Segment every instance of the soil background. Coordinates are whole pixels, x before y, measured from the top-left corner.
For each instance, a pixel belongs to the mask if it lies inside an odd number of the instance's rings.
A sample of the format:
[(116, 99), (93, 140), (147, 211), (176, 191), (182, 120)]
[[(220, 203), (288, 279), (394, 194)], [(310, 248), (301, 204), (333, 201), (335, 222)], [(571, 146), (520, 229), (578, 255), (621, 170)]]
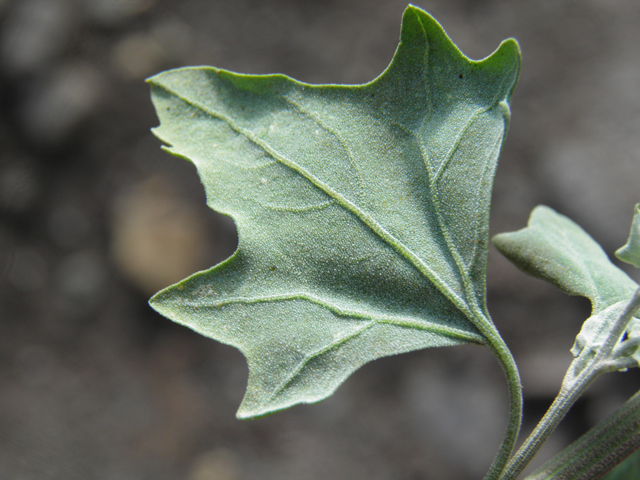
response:
[[(165, 69), (190, 65), (210, 65), (246, 73), (281, 73), (312, 83), (361, 83), (375, 78), (388, 64), (396, 47), (404, 2), (399, 0), (0, 0), (0, 479), (165, 480), (306, 480), (319, 479), (418, 480), (477, 479), (483, 476), (499, 444), (506, 421), (506, 390), (503, 376), (489, 352), (474, 346), (416, 352), (373, 362), (355, 373), (332, 397), (319, 405), (299, 406), (257, 421), (240, 422), (234, 416), (244, 392), (248, 370), (240, 353), (170, 322), (149, 309), (146, 299), (157, 290), (228, 257), (236, 247), (234, 222), (208, 209), (194, 167), (163, 152), (149, 130), (157, 124), (144, 78)], [(610, 254), (627, 240), (633, 205), (640, 200), (640, 3), (633, 0), (528, 0), (420, 0), (414, 3), (433, 14), (468, 57), (484, 58), (507, 36), (519, 39), (524, 63), (512, 104), (512, 124), (494, 185), (491, 233), (523, 228), (532, 208), (543, 202), (580, 223)], [(520, 365), (526, 400), (525, 431), (533, 426), (553, 398), (571, 358), (569, 350), (590, 307), (584, 299), (568, 298), (552, 287), (522, 275), (492, 248), (489, 255), (489, 309)], [(540, 454), (539, 464), (622, 404), (640, 385), (638, 373), (610, 374), (595, 384)]]

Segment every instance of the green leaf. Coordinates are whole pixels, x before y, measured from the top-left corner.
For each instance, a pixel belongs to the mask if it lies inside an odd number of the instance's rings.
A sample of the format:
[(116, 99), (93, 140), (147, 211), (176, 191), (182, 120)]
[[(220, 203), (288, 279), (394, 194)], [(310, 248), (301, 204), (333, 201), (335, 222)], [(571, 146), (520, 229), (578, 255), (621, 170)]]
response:
[(617, 267), (611, 263), (605, 252), (585, 231), (572, 221), (548, 207), (538, 206), (532, 212), (527, 227), (516, 232), (499, 234), (493, 237), (493, 241), (498, 250), (525, 273), (549, 282), (571, 295), (578, 295), (591, 299), (593, 316), (615, 303), (629, 299), (638, 287), (636, 283)]
[(205, 187), (210, 208), (233, 217), (239, 232), (239, 248), (230, 259), (158, 293), (150, 302), (158, 312), (207, 336), (240, 349), (246, 358), (250, 369), (247, 391), (237, 416), (244, 418), (260, 416), (300, 403), (317, 402), (327, 397), (358, 367), (376, 358), (423, 348), (471, 343), (489, 345), (509, 372), (514, 402), (518, 404), (517, 371), (485, 308), (485, 282), (489, 205), (495, 168), (509, 120), (509, 101), (519, 73), (520, 57), (516, 41), (506, 40), (488, 59), (471, 61), (456, 48), (435, 19), (412, 5), (404, 13), (400, 44), (389, 67), (375, 81), (359, 86), (305, 84), (282, 75), (248, 76), (208, 67), (188, 68), (165, 72), (150, 79), (152, 98), (161, 123), (154, 133), (170, 146), (167, 151), (194, 163)]
[[(619, 301), (587, 319), (584, 323), (571, 350), (574, 357), (582, 356), (585, 362), (594, 357), (605, 342), (617, 321), (621, 316), (628, 305), (628, 301)], [(634, 365), (625, 364), (624, 370), (631, 366), (640, 366), (640, 352), (638, 348), (640, 344), (640, 319), (632, 318), (626, 328), (625, 339), (619, 342), (617, 347), (613, 354), (613, 359), (631, 358), (635, 361)]]
[(617, 258), (638, 268), (640, 268), (640, 204), (636, 204), (634, 211), (635, 210), (630, 233), (629, 238), (626, 244), (615, 252)]
[(625, 301), (620, 301), (608, 307), (587, 319), (584, 323), (571, 350), (574, 357), (578, 357), (583, 353), (584, 349), (595, 353), (604, 343), (612, 329), (613, 326), (624, 310), (627, 304)]

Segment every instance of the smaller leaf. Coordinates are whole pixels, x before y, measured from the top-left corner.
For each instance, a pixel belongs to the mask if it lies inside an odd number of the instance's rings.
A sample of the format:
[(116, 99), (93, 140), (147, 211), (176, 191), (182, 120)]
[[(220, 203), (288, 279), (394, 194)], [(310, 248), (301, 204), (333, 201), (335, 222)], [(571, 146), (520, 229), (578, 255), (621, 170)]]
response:
[(632, 222), (629, 238), (626, 244), (615, 252), (617, 258), (638, 268), (640, 268), (640, 204), (636, 204), (634, 216)]
[(535, 277), (548, 281), (569, 294), (583, 296), (590, 299), (592, 304), (592, 316), (618, 302), (629, 299), (638, 287), (636, 283), (620, 269), (610, 262), (609, 258), (599, 245), (578, 225), (566, 217), (545, 206), (538, 206), (533, 210), (526, 228), (515, 232), (499, 234), (493, 237), (493, 242), (500, 252), (524, 272)]
[(588, 349), (594, 352), (602, 346), (613, 326), (624, 310), (627, 302), (621, 301), (608, 307), (597, 314), (593, 315), (585, 321), (580, 332), (577, 337), (571, 351), (574, 357), (580, 356), (584, 349)]
[[(582, 355), (585, 359), (593, 358), (605, 342), (617, 321), (625, 311), (628, 305), (628, 301), (621, 301), (610, 306), (586, 320), (572, 348), (571, 352), (576, 359)], [(624, 370), (632, 366), (640, 366), (640, 352), (638, 347), (640, 343), (640, 319), (633, 317), (626, 328), (626, 338), (619, 342), (618, 346), (612, 353), (612, 359), (627, 359), (631, 358), (635, 361), (635, 365), (630, 365), (625, 362)]]

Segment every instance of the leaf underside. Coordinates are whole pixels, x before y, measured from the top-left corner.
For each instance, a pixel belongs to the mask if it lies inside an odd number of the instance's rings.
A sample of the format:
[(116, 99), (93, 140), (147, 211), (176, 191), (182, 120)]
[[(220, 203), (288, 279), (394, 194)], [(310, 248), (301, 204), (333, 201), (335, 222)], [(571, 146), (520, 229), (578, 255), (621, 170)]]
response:
[(485, 307), (485, 279), (490, 195), (497, 160), (508, 126), (510, 98), (519, 72), (520, 58), (516, 41), (506, 40), (488, 59), (471, 62), (456, 47), (433, 18), (412, 5), (404, 13), (400, 44), (389, 67), (374, 81), (358, 86), (304, 84), (282, 75), (250, 76), (207, 67), (173, 70), (150, 78), (153, 101), (161, 123), (154, 131), (171, 153), (191, 161), (198, 170), (211, 208), (233, 217), (239, 232), (239, 248), (230, 259), (158, 293), (149, 303), (160, 313), (207, 336), (240, 349), (246, 358), (250, 369), (247, 391), (237, 415), (242, 419), (260, 416), (300, 403), (317, 402), (327, 397), (358, 367), (377, 358), (423, 348), (471, 343), (490, 344), (497, 334)]

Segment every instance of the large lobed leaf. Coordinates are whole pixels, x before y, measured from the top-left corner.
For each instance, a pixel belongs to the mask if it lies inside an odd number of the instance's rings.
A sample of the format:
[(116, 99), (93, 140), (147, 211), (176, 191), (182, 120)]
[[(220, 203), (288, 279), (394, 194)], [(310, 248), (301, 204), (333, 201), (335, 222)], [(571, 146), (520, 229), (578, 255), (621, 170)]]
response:
[(194, 162), (206, 190), (209, 207), (233, 217), (239, 232), (239, 248), (230, 259), (158, 293), (150, 302), (158, 312), (207, 336), (242, 350), (250, 369), (247, 391), (237, 416), (244, 418), (264, 415), (298, 403), (318, 402), (331, 394), (344, 379), (363, 364), (380, 357), (423, 348), (470, 343), (496, 345), (499, 337), (485, 310), (485, 279), (490, 194), (496, 165), (509, 120), (509, 101), (519, 73), (520, 59), (517, 43), (507, 39), (488, 59), (471, 61), (456, 48), (435, 19), (412, 5), (404, 13), (399, 47), (389, 67), (373, 82), (356, 86), (304, 84), (282, 75), (249, 76), (208, 67), (188, 68), (165, 72), (150, 79), (153, 101), (161, 123), (154, 133), (169, 146), (167, 151)]

